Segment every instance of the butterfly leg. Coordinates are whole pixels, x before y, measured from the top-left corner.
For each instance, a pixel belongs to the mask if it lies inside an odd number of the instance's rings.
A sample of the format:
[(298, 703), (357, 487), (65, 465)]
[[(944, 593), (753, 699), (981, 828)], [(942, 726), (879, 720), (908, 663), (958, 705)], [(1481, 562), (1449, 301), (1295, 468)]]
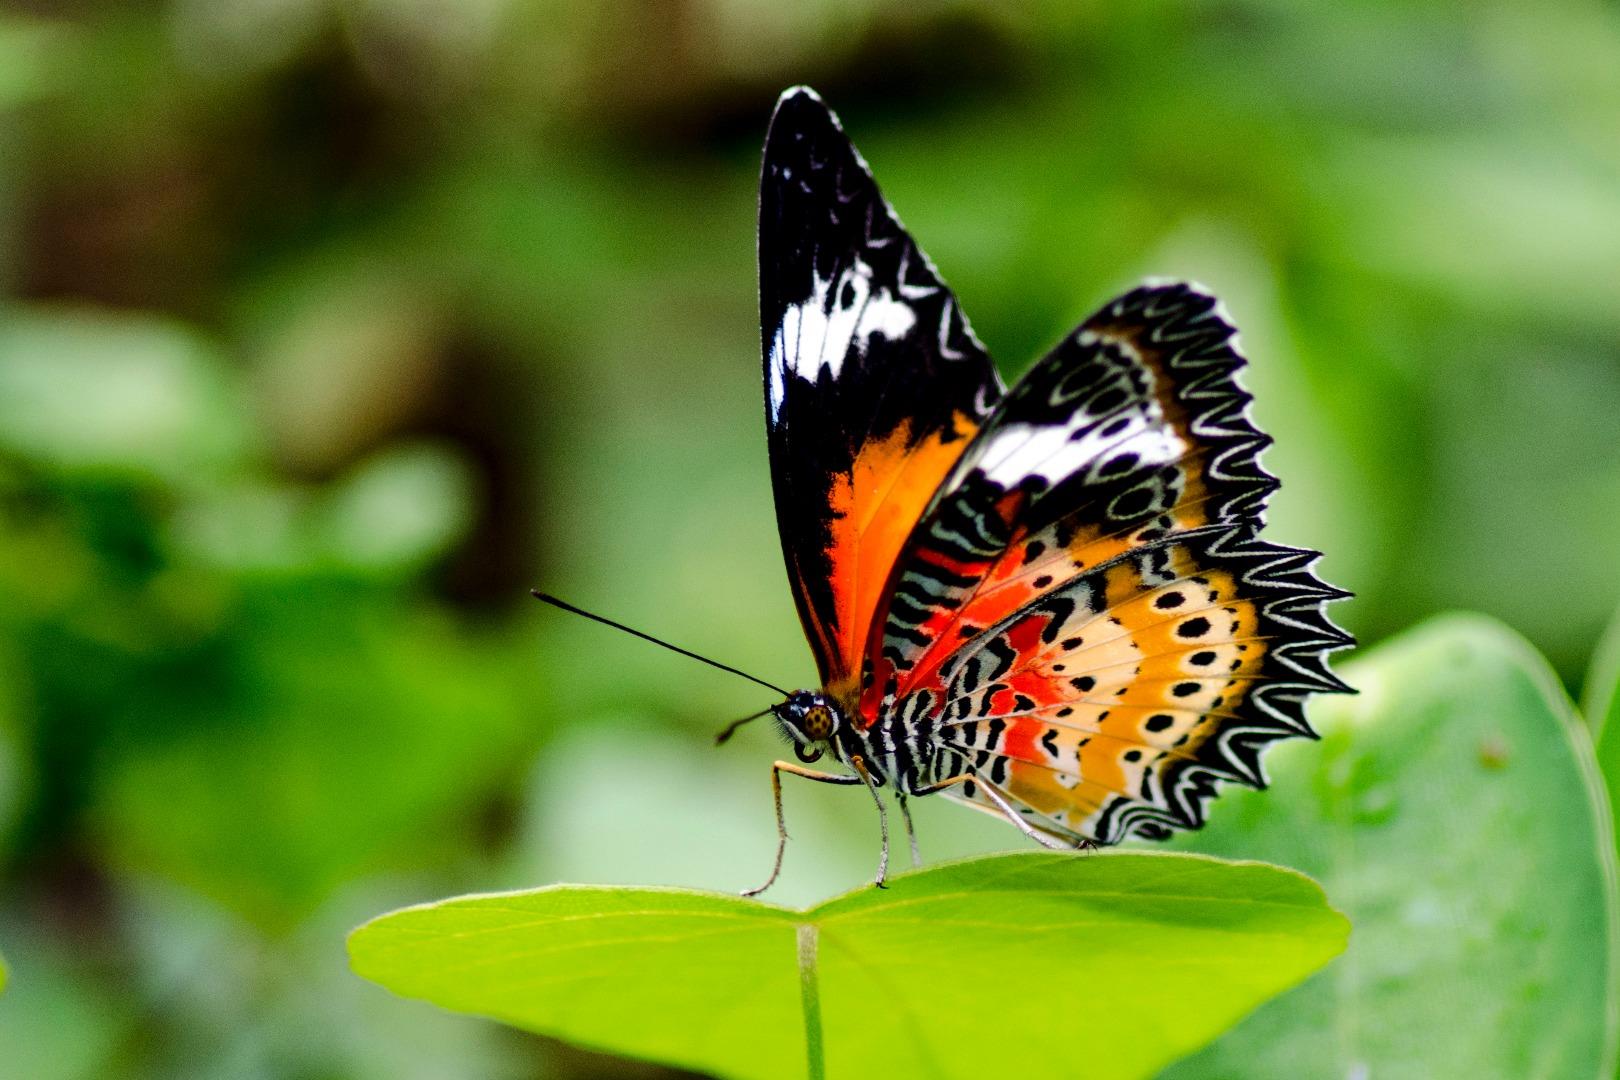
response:
[(1073, 844), (1052, 836), (1030, 825), (1012, 806), (1006, 793), (982, 777), (971, 773), (962, 773), (919, 789), (915, 794), (920, 795), (932, 794), (951, 786), (971, 781), (977, 785), (1011, 823), (1024, 834), (1047, 848), (1063, 850), (1078, 847), (1088, 849), (1096, 846), (1089, 841)]
[(1011, 823), (1027, 836), (1049, 849), (1063, 850), (1072, 849), (1075, 845), (1064, 841), (1032, 826), (1012, 806), (1007, 794), (998, 787), (981, 777), (975, 776), (974, 781), (985, 794), (1002, 812)]
[(903, 792), (899, 792), (896, 797), (906, 829), (909, 842), (913, 868), (918, 868), (921, 864), (920, 852), (916, 835), (909, 809), (907, 797)]
[(874, 884), (879, 888), (886, 888), (886, 882), (889, 854), (889, 836), (887, 822), (886, 808), (862, 756), (857, 754), (850, 757), (850, 763), (873, 796), (879, 817), (881, 842), (880, 861)]
[(778, 834), (778, 846), (772, 871), (764, 883), (756, 888), (743, 891), (741, 895), (745, 897), (757, 896), (765, 891), (775, 882), (781, 871), (788, 835), (785, 825), (781, 781), (781, 774), (785, 772), (819, 782), (842, 785), (862, 784), (862, 778), (814, 771), (789, 762), (778, 760), (772, 764), (771, 777)]

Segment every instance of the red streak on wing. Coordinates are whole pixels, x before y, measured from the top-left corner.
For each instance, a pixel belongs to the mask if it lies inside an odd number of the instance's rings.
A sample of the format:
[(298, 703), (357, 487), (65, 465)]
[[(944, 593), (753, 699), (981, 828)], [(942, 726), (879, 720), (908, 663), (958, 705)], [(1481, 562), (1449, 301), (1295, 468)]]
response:
[(1002, 747), (1000, 751), (1003, 755), (1016, 761), (1038, 761), (1043, 759), (1035, 743), (1044, 729), (1042, 724), (1034, 718), (1012, 719), (1002, 739)]

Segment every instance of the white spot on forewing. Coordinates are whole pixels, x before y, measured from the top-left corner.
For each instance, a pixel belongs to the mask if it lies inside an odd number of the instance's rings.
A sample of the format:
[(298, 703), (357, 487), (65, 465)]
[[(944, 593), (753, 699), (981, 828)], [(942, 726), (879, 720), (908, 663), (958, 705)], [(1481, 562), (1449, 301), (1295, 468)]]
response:
[(1086, 459), (1097, 459), (1128, 442), (1136, 440), (1150, 431), (1150, 423), (1160, 422), (1156, 408), (1151, 416), (1143, 408), (1134, 408), (1119, 415), (1125, 422), (1124, 426), (1106, 437), (1102, 433), (1110, 424), (1091, 424), (1075, 441), (1076, 446)]
[[(996, 432), (987, 442), (978, 463), (988, 478), (1004, 488), (1011, 489), (1028, 477), (1039, 475), (1050, 485), (1099, 464), (1102, 445), (1092, 438), (1071, 439), (1072, 429), (1069, 425), (1033, 425), (1012, 423)], [(1107, 440), (1108, 459), (1124, 452), (1134, 454), (1142, 466), (1156, 466), (1176, 460), (1185, 448), (1184, 443), (1168, 428), (1148, 428), (1122, 441)]]
[(1166, 426), (1148, 429), (1112, 447), (1098, 464), (1100, 468), (1103, 461), (1112, 461), (1124, 454), (1133, 455), (1139, 464), (1126, 472), (1134, 472), (1163, 465), (1178, 460), (1188, 445)]
[(894, 341), (904, 337), (916, 322), (914, 310), (904, 302), (893, 299), (889, 290), (883, 287), (871, 300), (857, 325), (856, 336), (858, 342), (863, 342), (876, 333), (887, 340)]
[(1064, 475), (1085, 463), (1081, 446), (1069, 441), (1070, 431), (1066, 426), (1054, 425), (1039, 426), (1009, 422), (988, 440), (978, 463), (988, 478), (1005, 488), (1011, 488), (1030, 475), (1039, 474), (1043, 476)]
[(914, 310), (885, 286), (873, 288), (871, 267), (859, 259), (835, 279), (816, 281), (811, 297), (787, 308), (772, 340), (769, 369), (769, 397), (773, 421), (778, 416), (786, 390), (786, 376), (790, 373), (811, 382), (817, 381), (823, 368), (836, 380), (852, 347), (864, 355), (869, 339), (875, 334), (893, 342), (905, 336), (917, 322)]
[(780, 361), (781, 345), (781, 333), (779, 329), (773, 340), (771, 356), (768, 372), (768, 389), (771, 415), (773, 420), (778, 416), (785, 393), (785, 378), (783, 365)]

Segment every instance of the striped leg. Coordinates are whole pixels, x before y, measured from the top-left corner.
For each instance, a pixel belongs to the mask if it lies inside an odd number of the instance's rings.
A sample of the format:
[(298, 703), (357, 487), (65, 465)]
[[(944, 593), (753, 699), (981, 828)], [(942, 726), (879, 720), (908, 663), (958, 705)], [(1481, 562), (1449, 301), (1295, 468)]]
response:
[(1006, 793), (983, 777), (972, 773), (962, 773), (915, 791), (918, 796), (935, 793), (951, 786), (971, 781), (977, 785), (1011, 823), (1027, 836), (1049, 849), (1061, 850), (1088, 849), (1095, 846), (1088, 842), (1077, 844), (1055, 837), (1029, 824), (1012, 806)]
[(909, 809), (907, 797), (903, 792), (897, 792), (897, 800), (906, 829), (910, 848), (913, 869), (919, 868), (921, 864), (920, 852), (917, 839)]
[(1013, 808), (1007, 795), (1000, 788), (981, 777), (975, 777), (975, 781), (979, 787), (1003, 813), (1011, 823), (1027, 836), (1049, 849), (1061, 850), (1074, 848), (1073, 844), (1059, 839), (1032, 826)]
[(886, 808), (876, 785), (861, 755), (856, 754), (850, 756), (850, 763), (871, 793), (879, 815), (881, 842), (880, 862), (874, 884), (879, 888), (886, 888), (886, 880), (889, 855), (889, 837), (887, 823)]
[[(771, 778), (779, 841), (772, 871), (764, 883), (756, 888), (744, 891), (740, 894), (745, 897), (757, 896), (769, 888), (778, 877), (782, 867), (788, 835), (785, 825), (780, 774), (785, 772), (823, 783), (846, 785), (862, 783), (864, 778), (870, 788), (871, 782), (862, 769), (862, 777), (856, 777), (818, 772), (789, 762), (778, 760), (772, 764)], [(886, 862), (887, 843), (885, 826), (885, 850), (884, 857)]]

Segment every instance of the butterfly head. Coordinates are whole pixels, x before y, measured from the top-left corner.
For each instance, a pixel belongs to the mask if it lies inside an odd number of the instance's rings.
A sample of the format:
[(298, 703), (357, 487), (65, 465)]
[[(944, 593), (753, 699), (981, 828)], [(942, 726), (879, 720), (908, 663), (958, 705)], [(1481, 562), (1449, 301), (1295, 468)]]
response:
[(842, 713), (834, 702), (824, 694), (801, 690), (793, 693), (783, 702), (771, 708), (771, 712), (785, 736), (793, 743), (796, 756), (803, 762), (810, 763), (819, 759), (837, 735), (843, 723)]

